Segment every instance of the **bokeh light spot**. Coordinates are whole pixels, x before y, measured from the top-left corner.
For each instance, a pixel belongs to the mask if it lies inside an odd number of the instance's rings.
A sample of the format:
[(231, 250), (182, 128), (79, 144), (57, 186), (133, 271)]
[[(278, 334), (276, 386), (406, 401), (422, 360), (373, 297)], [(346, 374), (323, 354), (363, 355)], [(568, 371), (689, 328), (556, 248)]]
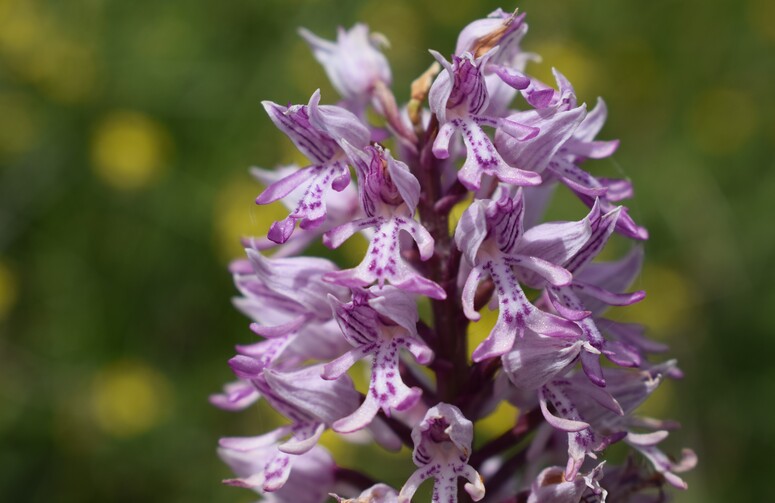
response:
[(48, 24), (33, 1), (13, 1), (5, 0), (0, 3), (0, 46), (5, 54), (11, 58), (17, 58), (24, 55), (30, 51), (38, 41), (44, 39), (44, 35), (49, 29)]
[(735, 152), (747, 142), (754, 132), (757, 121), (756, 107), (751, 96), (744, 91), (737, 89), (719, 87), (709, 89), (699, 94), (689, 109), (689, 131), (697, 146), (707, 153), (716, 154), (726, 154)]
[(91, 398), (92, 412), (95, 423), (103, 432), (116, 437), (129, 437), (138, 435), (148, 431), (158, 425), (168, 411), (170, 395), (168, 381), (163, 375), (142, 362), (130, 361), (120, 361), (110, 365), (96, 374), (92, 380)]
[(91, 151), (93, 167), (99, 178), (108, 185), (119, 190), (134, 190), (144, 188), (159, 178), (164, 168), (170, 147), (170, 141), (168, 133), (164, 127), (146, 115), (133, 111), (116, 111), (104, 118), (96, 127), (92, 140)]

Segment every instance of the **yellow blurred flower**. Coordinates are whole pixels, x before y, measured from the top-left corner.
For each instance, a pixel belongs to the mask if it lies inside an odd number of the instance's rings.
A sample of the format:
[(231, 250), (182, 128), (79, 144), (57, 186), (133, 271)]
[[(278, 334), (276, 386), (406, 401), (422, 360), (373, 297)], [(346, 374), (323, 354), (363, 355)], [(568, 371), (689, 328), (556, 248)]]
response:
[(91, 152), (93, 170), (103, 182), (118, 190), (134, 190), (143, 188), (158, 179), (165, 167), (171, 142), (168, 133), (164, 127), (146, 115), (133, 111), (116, 111), (107, 116), (98, 124), (92, 137)]
[(0, 4), (0, 47), (7, 56), (17, 57), (29, 52), (39, 41), (45, 39), (45, 34), (50, 27), (50, 23), (41, 10), (34, 1), (25, 1), (3, 0)]
[(97, 373), (93, 378), (91, 389), (91, 409), (94, 421), (101, 430), (110, 435), (117, 437), (128, 437), (141, 434), (158, 425), (168, 411), (170, 398), (169, 383), (164, 376), (144, 363), (135, 361), (120, 361), (112, 364)]

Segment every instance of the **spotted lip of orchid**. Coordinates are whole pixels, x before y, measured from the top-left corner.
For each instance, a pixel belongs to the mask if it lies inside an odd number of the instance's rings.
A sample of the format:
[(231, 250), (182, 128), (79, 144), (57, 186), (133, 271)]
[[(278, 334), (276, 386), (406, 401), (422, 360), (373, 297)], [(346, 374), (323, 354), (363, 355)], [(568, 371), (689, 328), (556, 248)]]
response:
[(428, 260), (434, 253), (434, 240), (426, 229), (413, 218), (420, 191), (419, 183), (405, 164), (392, 158), (390, 152), (377, 146), (369, 146), (362, 152), (345, 142), (344, 147), (357, 169), (362, 205), (367, 217), (339, 226), (323, 235), (323, 244), (335, 249), (359, 230), (374, 228), (374, 234), (363, 261), (354, 269), (329, 273), (324, 277), (329, 281), (352, 288), (368, 286), (375, 282), (381, 287), (387, 282), (408, 292), (427, 295), (436, 299), (443, 299), (447, 295), (440, 286), (417, 273), (401, 256), (402, 249), (400, 235), (406, 232), (417, 244), (420, 260)]
[(298, 198), (296, 206), (286, 219), (273, 223), (267, 237), (280, 245), (289, 239), (298, 220), (303, 229), (313, 228), (322, 224), (327, 214), (326, 202), (328, 190), (342, 191), (350, 182), (350, 177), (347, 160), (340, 146), (345, 141), (362, 148), (369, 142), (370, 132), (351, 112), (336, 106), (320, 105), (320, 93), (318, 89), (312, 96), (308, 105), (285, 107), (267, 101), (263, 104), (273, 123), (291, 139), (296, 146), (314, 164), (301, 169), (270, 185), (256, 199), (257, 204), (267, 204), (284, 198), (303, 185), (303, 194)]
[(424, 419), (412, 431), (412, 439), (414, 443), (413, 459), (418, 468), (407, 481), (399, 493), (398, 503), (408, 503), (421, 483), (428, 478), (434, 478), (435, 482), (432, 501), (436, 503), (457, 503), (457, 478), (462, 477), (469, 481), (463, 486), (474, 501), (480, 501), (485, 495), (484, 484), (479, 474), (467, 463), (470, 456), (473, 433), (473, 424), (465, 418), (457, 407), (445, 403), (441, 403), (427, 411)]
[(579, 410), (579, 404), (595, 402), (595, 408), (603, 407), (618, 415), (623, 415), (623, 411), (619, 403), (607, 392), (586, 382), (575, 383), (566, 379), (554, 379), (539, 390), (539, 400), (541, 410), (548, 424), (561, 431), (567, 432), (568, 438), (568, 460), (565, 470), (565, 478), (572, 481), (578, 473), (586, 457), (597, 458), (595, 452), (622, 438), (617, 436), (611, 437), (602, 436), (584, 419)]
[(418, 336), (415, 328), (418, 318), (414, 298), (391, 286), (379, 290), (355, 291), (352, 302), (345, 304), (331, 297), (334, 315), (345, 337), (355, 348), (323, 367), (322, 376), (326, 379), (336, 379), (343, 375), (355, 362), (368, 356), (372, 356), (371, 378), (365, 400), (358, 409), (333, 424), (334, 431), (347, 433), (361, 429), (370, 423), (380, 409), (389, 417), (393, 411), (405, 411), (416, 404), (422, 392), (418, 387), (409, 388), (402, 380), (399, 362), (399, 351), (404, 349), (410, 352), (419, 363), (426, 364), (432, 360), (433, 352)]
[[(439, 130), (433, 145), (433, 155), (442, 160), (450, 157), (450, 143), (456, 133), (461, 132), (466, 150), (466, 159), (458, 174), (458, 179), (468, 190), (476, 190), (480, 188), (482, 175), (491, 175), (501, 181), (520, 186), (532, 186), (541, 184), (540, 175), (515, 168), (506, 163), (486, 133), (482, 130), (482, 126), (494, 127), (518, 140), (526, 140), (538, 135), (538, 129), (511, 120), (483, 115), (489, 102), (489, 95), (482, 70), (497, 49), (493, 50), (476, 59), (469, 53), (453, 57), (452, 65), (436, 51), (430, 51), (444, 69), (435, 80), (429, 92), (429, 104), (439, 123)], [(499, 72), (499, 78), (514, 88), (524, 88), (530, 81), (520, 75)]]
[(561, 286), (571, 283), (572, 275), (559, 265), (583, 246), (591, 233), (588, 219), (560, 224), (544, 224), (525, 231), (523, 227), (524, 200), (521, 191), (512, 196), (511, 189), (502, 185), (492, 200), (474, 202), (463, 215), (456, 230), (455, 237), (458, 246), (472, 266), (463, 288), (463, 307), (467, 318), (476, 321), (481, 317), (474, 309), (474, 299), (479, 283), (487, 277), (491, 278), (498, 301), (499, 313), (498, 319), (488, 338), (473, 352), (474, 362), (502, 355), (511, 350), (516, 339), (527, 329), (543, 334), (559, 337), (574, 337), (581, 333), (579, 327), (571, 321), (540, 310), (529, 302), (520, 285), (520, 278), (530, 273), (551, 285)]
[[(686, 448), (677, 459), (663, 452), (662, 442), (678, 423), (636, 415), (638, 408), (665, 379), (683, 376), (673, 360), (655, 360), (668, 346), (650, 340), (641, 324), (618, 321), (606, 312), (612, 306), (625, 307), (644, 299), (645, 292), (631, 289), (643, 262), (643, 248), (636, 243), (619, 258), (610, 261), (603, 252), (614, 232), (630, 242), (648, 238), (620, 203), (634, 195), (631, 181), (594, 175), (594, 160), (611, 157), (620, 143), (597, 139), (608, 113), (601, 98), (592, 108), (580, 102), (570, 81), (556, 69), (550, 86), (528, 74), (527, 63), (540, 57), (521, 48), (528, 29), (524, 14), (499, 9), (463, 28), (449, 60), (431, 49), (435, 62), (410, 85), (410, 101), (400, 104), (391, 90), (392, 72), (381, 49), (387, 42), (362, 24), (339, 30), (335, 41), (325, 40), (302, 28), (299, 32), (341, 96), (337, 105), (322, 104), (319, 90), (304, 104), (262, 103), (270, 119), (309, 161), (308, 165), (286, 164), (273, 171), (253, 167), (252, 174), (265, 188), (256, 203), (282, 202), (288, 215), (272, 224), (266, 236), (242, 238), (248, 256), (229, 265), (238, 294), (232, 304), (250, 319), (253, 340), (239, 343), (228, 365), (236, 379), (209, 397), (212, 405), (235, 412), (260, 401), (286, 419), (279, 427), (259, 435), (221, 438), (219, 454), (237, 475), (224, 483), (257, 491), (267, 503), (325, 503), (327, 495), (342, 503), (410, 503), (423, 482), (433, 478), (433, 503), (455, 503), (464, 489), (473, 501), (486, 500), (532, 503), (664, 502), (666, 485), (686, 489), (680, 474), (697, 464), (694, 452)], [(339, 466), (318, 443), (326, 432), (325, 443), (375, 443), (392, 452), (411, 447), (415, 470), (398, 490), (380, 482), (378, 459), (367, 467)], [(492, 415), (505, 400), (519, 409), (515, 421), (472, 445), (476, 423)], [(486, 339), (470, 349), (471, 323), (482, 320), (485, 308), (497, 312)], [(589, 210), (559, 221), (547, 221), (545, 213), (571, 211), (563, 201), (553, 205), (553, 196), (579, 199)], [(602, 459), (615, 442), (632, 454), (621, 467)], [(363, 257), (352, 257), (355, 234), (369, 242)], [(297, 255), (320, 250), (319, 244), (335, 250), (329, 259)], [(367, 384), (356, 377), (361, 369), (369, 376)]]
[[(273, 249), (272, 257), (277, 258), (288, 257), (300, 254), (325, 232), (331, 229), (360, 216), (359, 211), (358, 195), (351, 183), (339, 191), (329, 191), (325, 199), (326, 211), (326, 216), (323, 222), (312, 230), (308, 228), (301, 232), (295, 232), (285, 242), (280, 245), (267, 237), (253, 237), (243, 239), (243, 246), (260, 250)], [(255, 167), (251, 168), (251, 175), (263, 185), (268, 186), (296, 173), (300, 168), (296, 165), (289, 165), (270, 170)], [(292, 212), (296, 209), (302, 199), (307, 193), (305, 184), (300, 184), (282, 199), (282, 203)]]

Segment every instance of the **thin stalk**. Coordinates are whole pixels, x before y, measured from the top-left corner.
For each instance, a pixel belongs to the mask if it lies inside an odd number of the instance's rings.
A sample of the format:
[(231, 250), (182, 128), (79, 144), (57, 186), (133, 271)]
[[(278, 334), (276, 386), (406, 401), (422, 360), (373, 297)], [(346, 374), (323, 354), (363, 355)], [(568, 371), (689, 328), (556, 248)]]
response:
[(445, 300), (431, 300), (436, 344), (432, 345), (437, 359), (433, 369), (436, 374), (438, 400), (451, 403), (465, 386), (468, 375), (467, 366), (467, 344), (465, 330), (465, 323), (457, 289), (457, 273), (460, 260), (460, 255), (449, 233), (448, 208), (437, 212), (436, 204), (443, 196), (441, 184), (441, 166), (432, 153), (432, 145), (438, 131), (438, 122), (434, 115), (426, 131), (418, 139), (417, 155), (412, 160), (410, 166), (420, 182), (423, 191), (418, 207), (421, 222), (433, 237), (435, 242), (435, 252), (433, 257), (424, 264), (426, 276), (441, 286), (447, 295)]

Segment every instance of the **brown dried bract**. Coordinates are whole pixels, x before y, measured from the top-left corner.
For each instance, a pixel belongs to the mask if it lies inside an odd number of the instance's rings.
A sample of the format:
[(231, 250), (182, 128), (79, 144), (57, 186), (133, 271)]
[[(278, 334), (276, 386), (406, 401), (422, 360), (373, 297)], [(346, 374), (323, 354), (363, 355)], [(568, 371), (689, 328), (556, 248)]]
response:
[(488, 34), (479, 38), (474, 45), (471, 51), (476, 59), (485, 54), (499, 44), (504, 35), (507, 34), (512, 24), (517, 16), (517, 10), (515, 10), (513, 14), (508, 18), (504, 20), (502, 25)]
[(439, 72), (442, 67), (435, 61), (431, 66), (416, 79), (412, 83), (410, 88), (411, 98), (408, 104), (408, 112), (410, 120), (416, 128), (421, 122), (421, 116), (422, 104), (427, 98), (431, 86), (435, 77)]

